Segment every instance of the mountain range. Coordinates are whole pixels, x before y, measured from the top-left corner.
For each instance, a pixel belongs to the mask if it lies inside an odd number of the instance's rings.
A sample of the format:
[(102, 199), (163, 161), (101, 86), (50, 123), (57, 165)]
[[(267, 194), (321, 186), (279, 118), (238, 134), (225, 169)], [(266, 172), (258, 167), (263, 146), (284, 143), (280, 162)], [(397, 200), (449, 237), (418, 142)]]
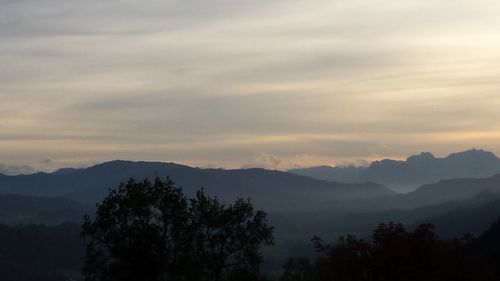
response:
[[(312, 236), (317, 234), (330, 239), (349, 233), (364, 237), (380, 222), (396, 221), (411, 226), (426, 222), (435, 223), (437, 233), (444, 237), (455, 237), (465, 233), (480, 234), (500, 215), (500, 173), (496, 173), (498, 158), (490, 152), (473, 150), (453, 154), (445, 158), (438, 158), (426, 153), (410, 157), (405, 161), (384, 160), (372, 163), (370, 167), (324, 168), (348, 183), (293, 174), (297, 171), (286, 172), (261, 169), (237, 169), (233, 170), (196, 168), (173, 163), (151, 162), (111, 161), (83, 169), (64, 168), (52, 173), (39, 173), (28, 175), (0, 175), (0, 223), (11, 225), (41, 223), (55, 228), (50, 231), (64, 232), (64, 228), (55, 227), (66, 222), (72, 223), (73, 232), (77, 233), (84, 214), (92, 214), (95, 210), (95, 205), (108, 194), (109, 190), (132, 178), (139, 180), (159, 178), (164, 180), (170, 178), (191, 198), (199, 188), (227, 203), (237, 198), (250, 198), (256, 208), (265, 210), (269, 215), (270, 224), (275, 227), (276, 246), (265, 253), (271, 268), (279, 268), (285, 259), (293, 255), (313, 255), (309, 242)], [(397, 193), (382, 184), (365, 180), (370, 179), (385, 183), (424, 184), (409, 192)], [(39, 231), (49, 231), (42, 227)]]
[(324, 181), (279, 171), (273, 171), (261, 169), (246, 169), (232, 170), (195, 168), (171, 163), (149, 162), (112, 161), (84, 169), (66, 169), (57, 171), (53, 173), (39, 173), (30, 175), (8, 176), (0, 175), (0, 194), (11, 194), (27, 196), (48, 197), (62, 197), (86, 204), (94, 204), (98, 202), (108, 194), (109, 189), (117, 187), (120, 183), (132, 178), (139, 180), (148, 179), (153, 180), (156, 176), (165, 180), (169, 176), (189, 196), (193, 196), (196, 190), (203, 188), (209, 194), (218, 197), (222, 200), (228, 202), (238, 198), (251, 198), (256, 207), (275, 212), (320, 210), (335, 202), (371, 198), (392, 195), (392, 191), (381, 185), (373, 183), (341, 183)]
[[(39, 173), (28, 175), (9, 176), (0, 174), (0, 195), (18, 196), (14, 201), (19, 201), (21, 206), (25, 205), (28, 197), (41, 198), (56, 198), (62, 205), (70, 203), (61, 201), (66, 200), (81, 205), (75, 208), (79, 210), (93, 205), (106, 196), (109, 190), (133, 177), (138, 180), (160, 178), (173, 180), (177, 186), (181, 186), (188, 196), (193, 196), (198, 189), (203, 188), (209, 194), (227, 202), (240, 198), (250, 198), (256, 207), (274, 213), (302, 213), (329, 212), (335, 214), (340, 214), (386, 210), (404, 210), (445, 203), (472, 199), (483, 191), (500, 192), (500, 174), (486, 177), (480, 177), (485, 174), (493, 174), (500, 160), (494, 154), (480, 150), (472, 150), (464, 152), (452, 154), (445, 158), (436, 158), (426, 153), (409, 157), (407, 161), (386, 160), (375, 162), (364, 170), (364, 175), (373, 175), (369, 178), (398, 178), (402, 183), (417, 182), (417, 174), (435, 183), (423, 185), (413, 191), (403, 194), (398, 194), (381, 184), (371, 182), (345, 183), (315, 179), (311, 177), (285, 172), (260, 169), (238, 169), (232, 170), (195, 168), (174, 163), (152, 162), (111, 161), (83, 169), (66, 168), (50, 173)], [(346, 168), (332, 168), (336, 173)], [(444, 175), (439, 177), (438, 173), (440, 168)], [(428, 167), (434, 167), (432, 174)], [(467, 179), (470, 174), (475, 176)], [(445, 179), (454, 176), (454, 179)]]
[[(464, 203), (479, 197), (493, 197), (484, 194), (500, 194), (500, 175), (484, 178), (465, 178), (447, 179), (424, 185), (411, 192), (404, 194), (398, 194), (379, 184), (369, 182), (359, 183), (343, 183), (320, 180), (285, 172), (256, 169), (240, 169), (232, 170), (195, 168), (172, 163), (152, 162), (111, 161), (83, 169), (65, 168), (52, 173), (12, 176), (0, 175), (0, 223), (43, 223), (53, 225), (66, 221), (79, 222), (83, 213), (92, 213), (95, 204), (105, 197), (109, 191), (130, 178), (138, 179), (169, 178), (176, 182), (188, 196), (193, 196), (195, 191), (203, 187), (207, 193), (229, 203), (239, 197), (250, 198), (256, 207), (269, 212), (278, 224), (288, 222), (295, 227), (299, 227), (316, 222), (336, 221), (336, 229), (340, 230), (345, 218), (351, 229), (361, 230), (365, 226), (372, 227), (373, 222), (391, 219), (409, 222), (440, 216), (464, 207)], [(467, 152), (454, 154), (438, 161), (452, 161), (449, 159), (467, 159), (484, 159), (478, 155), (489, 156), (484, 158), (493, 159), (492, 154), (482, 151), (472, 150)], [(429, 156), (410, 157), (405, 163), (414, 163), (425, 158), (433, 159)], [(480, 161), (473, 166), (478, 167), (485, 164)], [(350, 217), (357, 214), (362, 216), (356, 218)]]
[(357, 167), (353, 166), (341, 167), (320, 166), (316, 167), (289, 170), (288, 172), (323, 180), (353, 183), (369, 181), (379, 183), (388, 187), (398, 192), (408, 192), (414, 190), (422, 185), (434, 183), (440, 180), (446, 179), (463, 178), (479, 178), (490, 177), (496, 174), (500, 173), (500, 159), (494, 154), (490, 152), (482, 150), (473, 149), (467, 151), (451, 154), (443, 158), (439, 158), (430, 153), (426, 152), (408, 157), (405, 161), (387, 159), (373, 162), (368, 167)]

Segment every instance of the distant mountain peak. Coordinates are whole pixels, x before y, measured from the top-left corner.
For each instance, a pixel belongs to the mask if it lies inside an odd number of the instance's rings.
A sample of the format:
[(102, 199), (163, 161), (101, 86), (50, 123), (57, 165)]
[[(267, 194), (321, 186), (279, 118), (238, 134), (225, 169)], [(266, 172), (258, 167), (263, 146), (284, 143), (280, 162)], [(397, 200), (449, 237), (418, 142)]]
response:
[(121, 167), (142, 166), (152, 166), (173, 167), (184, 167), (193, 168), (188, 166), (187, 166), (170, 162), (161, 162), (137, 161), (125, 160), (121, 160), (117, 159), (119, 160), (113, 160), (105, 162), (89, 167), (91, 169), (96, 168)]
[(62, 168), (57, 170), (51, 173), (54, 175), (70, 175), (75, 173), (81, 170), (82, 169), (70, 168)]
[(499, 159), (496, 155), (491, 152), (479, 149), (473, 149), (457, 153), (453, 153), (446, 157), (446, 159), (451, 160), (464, 160), (483, 159), (488, 159), (499, 160)]
[(430, 161), (436, 160), (436, 158), (432, 153), (428, 152), (422, 152), (418, 155), (413, 155), (409, 157), (408, 157), (406, 161), (409, 162), (421, 161), (425, 161), (432, 160)]
[(357, 170), (343, 170), (336, 167), (328, 169), (314, 168), (295, 170), (289, 171), (297, 174), (330, 181), (342, 181), (354, 183), (368, 181), (381, 183), (394, 189), (401, 192), (407, 192), (413, 190), (422, 185), (438, 182), (443, 179), (462, 178), (486, 178), (500, 173), (500, 159), (494, 154), (485, 150), (475, 149), (454, 153), (443, 158), (434, 156), (431, 152), (424, 152), (409, 157), (405, 160), (397, 160), (385, 159), (372, 162), (368, 167), (364, 168), (358, 167)]

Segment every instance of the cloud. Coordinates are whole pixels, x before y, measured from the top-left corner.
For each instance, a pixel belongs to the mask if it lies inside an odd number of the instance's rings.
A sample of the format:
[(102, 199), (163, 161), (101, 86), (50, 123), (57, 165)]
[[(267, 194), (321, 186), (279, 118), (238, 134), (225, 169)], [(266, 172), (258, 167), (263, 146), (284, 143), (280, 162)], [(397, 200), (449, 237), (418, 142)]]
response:
[[(174, 161), (196, 165), (239, 167), (248, 163), (277, 169), (314, 164), (333, 164), (384, 157), (402, 157), (425, 150), (447, 153), (476, 146), (498, 151), (500, 126), (491, 120), (500, 120), (499, 106), (500, 44), (498, 11), (500, 4), (496, 1), (443, 1), (379, 0), (375, 1), (283, 0), (149, 1), (145, 3), (129, 0), (97, 1), (24, 0), (0, 2), (0, 99), (0, 158), (35, 166), (79, 165), (118, 158), (125, 159)], [(37, 163), (48, 157), (53, 163)]]
[(241, 167), (243, 168), (262, 168), (275, 169), (279, 169), (282, 161), (276, 156), (271, 154), (260, 152), (255, 155), (255, 159), (254, 163), (250, 164), (246, 164)]
[(8, 165), (0, 164), (0, 174), (9, 175), (23, 175), (36, 173), (38, 171), (33, 168), (29, 166), (25, 165)]
[(44, 159), (39, 162), (42, 164), (52, 164), (53, 162), (51, 159), (47, 158)]

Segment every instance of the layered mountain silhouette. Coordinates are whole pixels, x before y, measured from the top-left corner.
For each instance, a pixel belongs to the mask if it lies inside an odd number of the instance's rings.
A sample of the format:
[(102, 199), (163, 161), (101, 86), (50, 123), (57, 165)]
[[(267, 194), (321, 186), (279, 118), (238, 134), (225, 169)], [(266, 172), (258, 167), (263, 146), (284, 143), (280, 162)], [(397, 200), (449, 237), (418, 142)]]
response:
[(367, 200), (363, 199), (347, 202), (341, 202), (331, 207), (330, 213), (343, 213), (356, 212), (360, 213), (367, 212), (376, 212), (384, 210), (408, 210), (440, 204), (457, 202), (471, 200), (477, 197), (488, 197), (488, 194), (500, 194), (500, 174), (491, 177), (475, 179), (476, 178), (453, 179), (443, 180), (436, 183), (422, 186), (416, 190), (405, 194), (398, 194), (380, 197), (373, 200)]
[[(265, 210), (269, 215), (270, 224), (275, 227), (276, 247), (265, 255), (276, 262), (275, 269), (281, 266), (285, 258), (294, 255), (313, 255), (309, 239), (314, 235), (329, 237), (351, 233), (363, 237), (368, 237), (374, 226), (381, 222), (396, 221), (410, 226), (425, 222), (435, 223), (437, 233), (443, 237), (453, 237), (468, 233), (478, 234), (484, 231), (493, 220), (500, 215), (500, 174), (479, 178), (463, 178), (468, 175), (480, 176), (483, 169), (494, 172), (484, 159), (489, 158), (491, 166), (495, 166), (498, 159), (490, 153), (473, 150), (468, 152), (454, 154), (442, 159), (427, 154), (411, 157), (406, 161), (381, 161), (372, 164), (373, 171), (386, 167), (398, 167), (407, 174), (385, 173), (386, 178), (412, 179), (404, 182), (417, 181), (416, 171), (435, 183), (423, 185), (410, 193), (398, 194), (380, 184), (368, 182), (360, 183), (344, 183), (321, 180), (286, 172), (257, 169), (241, 169), (233, 170), (196, 168), (172, 163), (117, 161), (108, 162), (84, 169), (65, 168), (52, 173), (40, 173), (29, 175), (12, 176), (0, 175), (0, 223), (12, 225), (38, 223), (54, 226), (64, 222), (76, 223), (77, 230), (84, 215), (93, 213), (95, 204), (107, 195), (109, 190), (132, 177), (139, 180), (170, 177), (189, 196), (193, 196), (196, 190), (203, 187), (207, 193), (229, 202), (239, 197), (250, 198), (257, 208)], [(441, 165), (429, 164), (442, 171), (454, 170), (441, 178), (457, 177), (453, 179), (439, 180), (440, 176), (423, 169), (431, 162), (437, 162)], [(365, 168), (334, 169), (338, 174), (350, 177)], [(466, 158), (475, 164), (467, 167)], [(470, 166), (479, 169), (470, 171)]]
[[(362, 230), (364, 226), (372, 228), (374, 223), (391, 219), (408, 223), (433, 219), (437, 225), (445, 225), (447, 213), (454, 219), (453, 212), (460, 210), (463, 214), (479, 207), (480, 203), (491, 204), (480, 210), (493, 216), (500, 215), (499, 208), (494, 208), (494, 203), (487, 203), (494, 198), (500, 200), (500, 175), (484, 178), (462, 178), (442, 180), (432, 184), (426, 184), (411, 192), (404, 194), (397, 194), (382, 185), (368, 182), (364, 183), (343, 183), (320, 180), (284, 172), (259, 169), (241, 169), (233, 170), (193, 168), (172, 163), (149, 162), (112, 161), (84, 169), (62, 169), (52, 173), (39, 173), (30, 175), (12, 176), (0, 175), (0, 207), (0, 223), (25, 223), (40, 222), (53, 225), (65, 221), (79, 221), (84, 213), (92, 213), (92, 206), (106, 196), (109, 190), (132, 177), (139, 180), (170, 177), (178, 186), (182, 186), (187, 196), (193, 196), (195, 191), (203, 187), (207, 193), (228, 202), (240, 197), (250, 198), (257, 208), (265, 210), (274, 216), (276, 225), (288, 221), (295, 227), (302, 228), (317, 221), (328, 221), (337, 231)], [(484, 159), (476, 155), (488, 156), (491, 160), (497, 158), (486, 152), (472, 150), (465, 153), (459, 153), (448, 156), (447, 160), (435, 158), (431, 161), (449, 161), (466, 157), (470, 159)], [(423, 155), (418, 157), (410, 157), (408, 161), (400, 161), (405, 165), (434, 158), (429, 155)], [(485, 162), (481, 160), (474, 167), (480, 167)], [(443, 233), (452, 227), (446, 226)]]
[(329, 182), (279, 171), (272, 171), (261, 169), (242, 169), (238, 170), (206, 169), (195, 168), (171, 163), (147, 162), (112, 161), (84, 169), (68, 169), (60, 170), (50, 174), (45, 173), (17, 176), (0, 176), (0, 194), (12, 194), (29, 196), (56, 197), (68, 198), (83, 203), (96, 203), (108, 194), (109, 189), (116, 187), (130, 178), (153, 180), (156, 176), (165, 179), (169, 176), (178, 186), (182, 186), (187, 196), (193, 196), (195, 191), (203, 187), (207, 193), (218, 197), (222, 200), (228, 202), (238, 198), (251, 198), (255, 205), (266, 210), (283, 212), (292, 211), (319, 210), (339, 201), (346, 201), (358, 199), (365, 199), (391, 195), (392, 191), (381, 185), (370, 183), (361, 183), (357, 184)]
[[(269, 215), (269, 222), (274, 227), (276, 244), (274, 248), (266, 250), (266, 268), (272, 271), (280, 267), (289, 256), (315, 256), (309, 240), (313, 235), (334, 238), (348, 233), (367, 238), (378, 223), (391, 221), (402, 222), (410, 228), (421, 223), (431, 223), (435, 225), (437, 234), (444, 238), (461, 236), (466, 233), (482, 234), (500, 214), (500, 170), (499, 159), (491, 153), (478, 150), (452, 154), (445, 158), (437, 158), (428, 153), (410, 157), (405, 161), (386, 160), (375, 162), (366, 168), (354, 167), (338, 168), (320, 167), (305, 171), (318, 173), (305, 176), (292, 173), (259, 169), (239, 169), (233, 170), (196, 168), (172, 163), (149, 162), (112, 161), (84, 169), (65, 168), (54, 172), (14, 176), (0, 175), (0, 224), (7, 224), (11, 226), (0, 226), (6, 254), (17, 257), (18, 268), (11, 265), (0, 267), (2, 276), (7, 276), (16, 270), (22, 273), (28, 268), (32, 268), (31, 255), (24, 256), (25, 249), (37, 248), (31, 244), (24, 245), (18, 238), (32, 237), (32, 243), (41, 243), (43, 251), (53, 251), (56, 245), (62, 244), (56, 257), (59, 261), (52, 270), (74, 274), (79, 265), (79, 251), (83, 250), (78, 236), (83, 215), (95, 213), (94, 205), (107, 195), (108, 191), (131, 178), (139, 180), (169, 177), (182, 187), (187, 196), (193, 196), (196, 190), (203, 187), (207, 193), (229, 203), (239, 197), (250, 198), (257, 208), (265, 210)], [(482, 236), (481, 251), (487, 251), (499, 229), (498, 225)], [(409, 193), (399, 194), (378, 183), (373, 183), (367, 180), (383, 182), (393, 187), (410, 186), (425, 183)], [(338, 181), (320, 180), (322, 172), (332, 176)], [(48, 227), (37, 226), (21, 227), (15, 225), (43, 223)], [(49, 265), (40, 263), (40, 272), (45, 274)], [(67, 249), (72, 249), (74, 255), (66, 255)], [(66, 260), (72, 261), (70, 265), (61, 266)], [(26, 260), (26, 266), (22, 264), (18, 260)], [(41, 280), (31, 276), (28, 280)]]
[(69, 199), (56, 197), (39, 197), (15, 195), (0, 195), (0, 224), (11, 224), (15, 225), (22, 224), (33, 224), (56, 225), (67, 222), (80, 222), (84, 214), (90, 214), (94, 212), (94, 206), (89, 204), (83, 204)]
[[(389, 203), (382, 208), (374, 208), (370, 210), (360, 210), (340, 216), (335, 216), (323, 215), (321, 220), (315, 222), (311, 229), (318, 229), (317, 225), (330, 225), (325, 231), (326, 234), (335, 232), (350, 233), (356, 233), (359, 235), (369, 235), (373, 226), (381, 222), (390, 222), (388, 221), (400, 222), (409, 226), (424, 223), (430, 223), (436, 226), (437, 233), (442, 237), (450, 238), (467, 234), (479, 234), (486, 230), (493, 220), (500, 216), (500, 192), (483, 191), (472, 198), (428, 205), (412, 208), (405, 208), (393, 206)], [(312, 219), (307, 219), (307, 221), (312, 221)]]
[(292, 173), (328, 181), (337, 181), (353, 183), (369, 181), (379, 183), (389, 187), (398, 192), (408, 192), (414, 190), (421, 185), (434, 183), (444, 179), (463, 178), (479, 178), (490, 177), (496, 174), (500, 173), (500, 159), (492, 153), (482, 150), (471, 149), (471, 150), (452, 154), (443, 158), (437, 158), (433, 154), (426, 152), (416, 155), (408, 157), (405, 161), (400, 161), (387, 159), (373, 162), (367, 167), (335, 167), (323, 166), (301, 169), (295, 169), (288, 171)]

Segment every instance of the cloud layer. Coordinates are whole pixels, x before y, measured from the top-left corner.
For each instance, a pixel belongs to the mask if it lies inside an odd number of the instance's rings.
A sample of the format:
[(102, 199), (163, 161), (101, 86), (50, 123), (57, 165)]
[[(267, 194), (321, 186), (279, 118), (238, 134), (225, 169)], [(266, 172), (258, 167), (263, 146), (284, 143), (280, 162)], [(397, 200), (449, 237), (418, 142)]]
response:
[[(438, 155), (472, 147), (481, 147), (499, 153), (500, 129), (500, 53), (500, 3), (496, 1), (436, 1), (382, 0), (371, 1), (291, 0), (140, 1), (124, 0), (101, 1), (51, 0), (0, 0), (0, 162), (10, 165), (28, 164), (39, 169), (109, 160), (114, 158), (171, 161), (203, 166), (241, 167), (251, 165), (282, 169), (319, 164), (333, 164), (385, 157), (399, 157), (429, 149)], [(50, 164), (40, 160), (51, 158)]]

